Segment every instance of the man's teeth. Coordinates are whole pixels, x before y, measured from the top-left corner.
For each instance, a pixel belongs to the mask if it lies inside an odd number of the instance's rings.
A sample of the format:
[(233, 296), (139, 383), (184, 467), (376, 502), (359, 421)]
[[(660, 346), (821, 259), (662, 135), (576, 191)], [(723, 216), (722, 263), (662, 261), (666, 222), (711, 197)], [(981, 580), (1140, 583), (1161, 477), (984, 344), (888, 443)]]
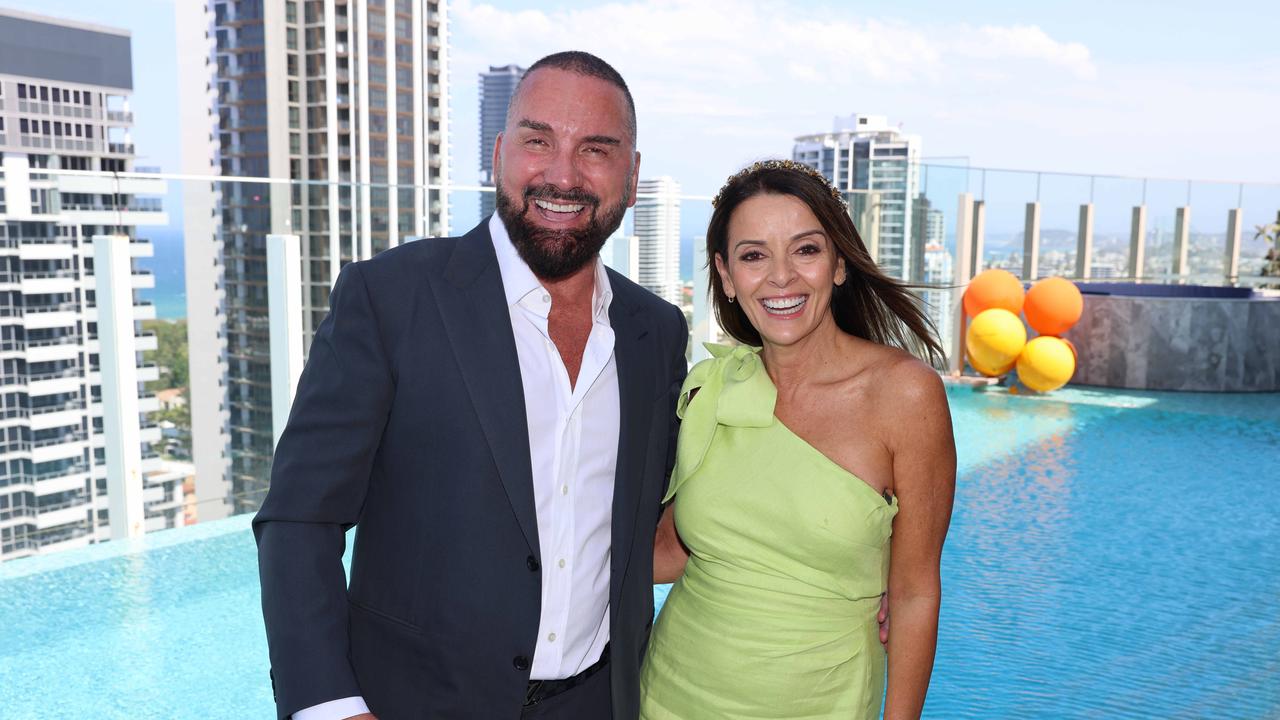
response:
[(536, 199), (534, 204), (543, 209), (555, 212), (568, 213), (578, 212), (586, 207), (582, 204), (560, 204), (540, 199)]
[(779, 311), (789, 311), (797, 309), (807, 301), (807, 296), (797, 296), (799, 297), (768, 299), (763, 299), (762, 303), (768, 310)]

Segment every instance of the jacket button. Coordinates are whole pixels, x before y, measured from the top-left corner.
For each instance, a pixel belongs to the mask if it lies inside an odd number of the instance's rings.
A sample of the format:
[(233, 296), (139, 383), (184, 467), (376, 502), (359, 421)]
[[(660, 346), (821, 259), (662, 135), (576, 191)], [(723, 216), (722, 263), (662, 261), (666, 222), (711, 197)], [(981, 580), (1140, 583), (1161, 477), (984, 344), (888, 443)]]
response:
[(538, 572), (540, 569), (540, 564), (534, 556), (531, 555), (527, 557), (526, 565), (530, 572)]
[(516, 670), (524, 671), (529, 669), (529, 659), (525, 656), (520, 655), (513, 658), (513, 665)]

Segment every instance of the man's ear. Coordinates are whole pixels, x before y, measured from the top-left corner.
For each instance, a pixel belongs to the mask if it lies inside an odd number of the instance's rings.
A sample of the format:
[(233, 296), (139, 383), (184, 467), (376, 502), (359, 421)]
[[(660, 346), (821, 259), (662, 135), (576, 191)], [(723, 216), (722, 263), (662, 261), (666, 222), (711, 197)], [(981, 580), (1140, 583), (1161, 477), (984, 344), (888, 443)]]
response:
[[(494, 175), (497, 175), (500, 164), (500, 160), (501, 149), (504, 138), (505, 132), (499, 132), (495, 138), (492, 154), (492, 166)], [(490, 180), (493, 185), (497, 186), (496, 177), (491, 177)]]
[(634, 152), (634, 159), (631, 178), (630, 179), (630, 192), (629, 194), (630, 200), (627, 207), (634, 207), (637, 199), (636, 195), (638, 191), (638, 183), (641, 155), (639, 151)]

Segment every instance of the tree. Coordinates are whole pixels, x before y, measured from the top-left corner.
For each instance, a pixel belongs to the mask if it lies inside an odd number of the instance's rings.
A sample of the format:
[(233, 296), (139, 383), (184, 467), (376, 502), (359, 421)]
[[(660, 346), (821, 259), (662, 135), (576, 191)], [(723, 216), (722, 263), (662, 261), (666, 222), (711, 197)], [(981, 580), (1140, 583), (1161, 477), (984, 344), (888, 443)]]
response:
[[(1280, 212), (1277, 212), (1277, 222), (1256, 227), (1255, 239), (1265, 239), (1271, 246), (1266, 253), (1265, 262), (1260, 274), (1265, 277), (1280, 277)], [(1280, 289), (1280, 284), (1264, 284), (1260, 286), (1266, 288)]]
[(143, 322), (143, 329), (153, 332), (157, 339), (157, 349), (147, 354), (146, 359), (162, 367), (161, 376), (149, 389), (153, 391), (172, 388), (186, 388), (189, 383), (189, 371), (186, 320), (173, 321), (153, 320)]

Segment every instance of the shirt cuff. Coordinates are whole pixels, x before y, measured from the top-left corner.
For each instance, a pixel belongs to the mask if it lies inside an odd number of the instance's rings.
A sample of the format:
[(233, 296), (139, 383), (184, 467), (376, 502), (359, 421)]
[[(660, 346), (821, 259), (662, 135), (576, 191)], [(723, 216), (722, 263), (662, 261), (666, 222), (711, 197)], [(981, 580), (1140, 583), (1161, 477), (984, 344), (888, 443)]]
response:
[(296, 712), (292, 716), (293, 720), (342, 720), (357, 715), (370, 712), (362, 696), (352, 696), (331, 701), (312, 706)]

